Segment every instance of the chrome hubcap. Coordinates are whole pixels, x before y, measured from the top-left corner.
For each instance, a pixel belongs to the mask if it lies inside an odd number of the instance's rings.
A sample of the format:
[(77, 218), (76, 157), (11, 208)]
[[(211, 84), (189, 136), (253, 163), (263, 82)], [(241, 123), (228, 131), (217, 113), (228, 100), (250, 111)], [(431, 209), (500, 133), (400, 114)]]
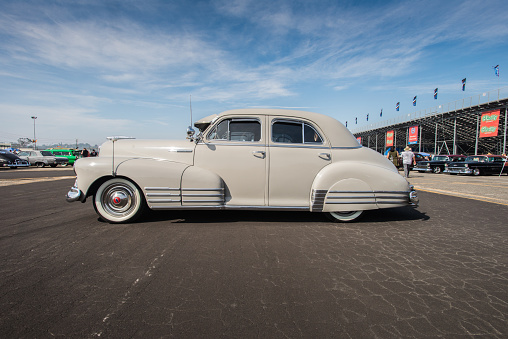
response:
[(110, 214), (116, 216), (123, 216), (129, 214), (135, 206), (136, 198), (133, 190), (129, 186), (122, 184), (116, 183), (107, 187), (103, 192), (101, 198), (101, 202), (104, 209), (106, 211)]

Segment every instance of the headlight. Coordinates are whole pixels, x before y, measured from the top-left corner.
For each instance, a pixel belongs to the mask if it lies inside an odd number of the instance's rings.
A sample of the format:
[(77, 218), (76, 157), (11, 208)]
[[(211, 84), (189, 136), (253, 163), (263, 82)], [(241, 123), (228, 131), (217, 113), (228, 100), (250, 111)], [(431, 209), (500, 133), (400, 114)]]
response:
[(431, 167), (430, 164), (426, 164), (428, 165), (425, 167), (430, 168)]
[(468, 164), (464, 164), (464, 165), (467, 169), (469, 167)]
[(448, 164), (447, 163), (443, 166), (448, 167)]

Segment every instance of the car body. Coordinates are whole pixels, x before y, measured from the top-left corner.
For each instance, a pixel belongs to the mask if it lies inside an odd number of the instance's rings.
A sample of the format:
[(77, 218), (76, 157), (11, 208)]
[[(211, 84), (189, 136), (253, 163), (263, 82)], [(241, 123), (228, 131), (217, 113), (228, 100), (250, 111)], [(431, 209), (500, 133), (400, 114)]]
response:
[(0, 167), (9, 167), (15, 169), (13, 168), (22, 167), (29, 167), (30, 163), (26, 160), (19, 157), (15, 154), (6, 150), (0, 150)]
[(445, 164), (452, 162), (463, 161), (466, 159), (466, 155), (436, 155), (429, 161), (423, 161), (417, 162), (417, 165), (412, 170), (420, 172), (425, 172), (442, 173), (445, 168)]
[[(79, 158), (80, 152), (73, 149), (62, 149), (57, 148), (53, 149), (50, 149), (44, 150), (50, 152), (55, 156), (58, 157), (63, 157), (68, 159), (68, 165), (73, 165), (75, 161)], [(65, 163), (61, 165), (65, 166)]]
[(101, 146), (100, 156), (79, 159), (74, 166), (77, 177), (76, 182), (67, 195), (67, 201), (83, 201), (93, 196), (94, 207), (103, 220), (113, 223), (133, 221), (146, 205), (153, 210), (190, 209), (196, 210), (223, 209), (279, 210), (324, 212), (334, 221), (351, 221), (356, 219), (366, 210), (418, 204), (417, 193), (398, 172), (391, 162), (375, 151), (361, 146), (353, 135), (338, 121), (325, 115), (308, 112), (274, 109), (244, 109), (228, 111), (207, 117), (195, 123), (201, 132), (195, 139), (192, 129), (188, 134), (191, 140), (174, 141), (164, 140), (134, 140), (113, 137)]
[(19, 157), (29, 161), (31, 165), (39, 167), (43, 167), (48, 166), (55, 167), (58, 165), (66, 166), (68, 163), (68, 159), (61, 157), (55, 157), (52, 153), (48, 151), (43, 151), (31, 150), (29, 151), (23, 151), (19, 153)]
[(464, 161), (460, 162), (454, 162), (446, 164), (445, 168), (444, 173), (453, 174), (480, 175), (484, 175), (495, 174), (500, 175), (502, 171), (502, 173), (508, 173), (508, 167), (506, 163), (507, 158), (505, 156), (497, 155), (475, 155), (469, 156)]

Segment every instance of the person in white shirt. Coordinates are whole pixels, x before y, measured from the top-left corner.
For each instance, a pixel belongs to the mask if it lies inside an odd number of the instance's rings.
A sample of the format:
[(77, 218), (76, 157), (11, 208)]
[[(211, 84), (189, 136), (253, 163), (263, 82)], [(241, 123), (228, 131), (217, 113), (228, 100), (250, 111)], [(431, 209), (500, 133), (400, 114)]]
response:
[(403, 165), (404, 171), (404, 176), (409, 179), (409, 173), (411, 164), (416, 165), (415, 157), (414, 154), (409, 146), (407, 146), (401, 154), (402, 158)]

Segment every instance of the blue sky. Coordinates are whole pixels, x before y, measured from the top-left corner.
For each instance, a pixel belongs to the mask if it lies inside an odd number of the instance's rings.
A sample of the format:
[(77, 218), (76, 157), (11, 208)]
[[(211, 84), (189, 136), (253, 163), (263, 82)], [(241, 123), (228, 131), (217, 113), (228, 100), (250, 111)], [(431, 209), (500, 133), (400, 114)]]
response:
[[(33, 137), (33, 114), (38, 117), (36, 123), (38, 144), (86, 142), (99, 145), (110, 135), (125, 135), (140, 138), (184, 139), (189, 120), (189, 98), (191, 94), (194, 120), (229, 109), (263, 107), (302, 109), (330, 115), (351, 127), (355, 117), (364, 125), (366, 113), (370, 114), (369, 123), (415, 111), (411, 100), (418, 95), (417, 109), (422, 109), (507, 86), (508, 72), (508, 4), (505, 0), (467, 1), (278, 1), (274, 0), (156, 1), (63, 1), (0, 1), (0, 141), (15, 141), (21, 137)], [(500, 64), (500, 77), (495, 77), (493, 67)], [(461, 91), (462, 78), (467, 78), (466, 92)], [(439, 100), (433, 100), (433, 91), (438, 86)], [(400, 113), (394, 110), (398, 100), (401, 104)], [(378, 117), (383, 108), (383, 118)]]

